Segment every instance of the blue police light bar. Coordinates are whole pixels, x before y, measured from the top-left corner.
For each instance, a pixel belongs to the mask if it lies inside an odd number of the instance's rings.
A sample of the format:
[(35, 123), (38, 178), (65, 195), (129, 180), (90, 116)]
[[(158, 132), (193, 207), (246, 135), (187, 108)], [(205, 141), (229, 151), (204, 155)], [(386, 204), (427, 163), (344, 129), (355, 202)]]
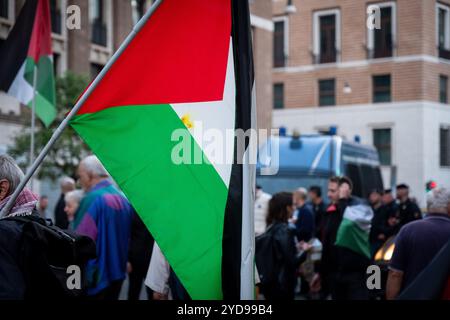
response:
[(335, 126), (331, 126), (329, 129), (329, 135), (336, 135), (337, 133), (337, 127)]

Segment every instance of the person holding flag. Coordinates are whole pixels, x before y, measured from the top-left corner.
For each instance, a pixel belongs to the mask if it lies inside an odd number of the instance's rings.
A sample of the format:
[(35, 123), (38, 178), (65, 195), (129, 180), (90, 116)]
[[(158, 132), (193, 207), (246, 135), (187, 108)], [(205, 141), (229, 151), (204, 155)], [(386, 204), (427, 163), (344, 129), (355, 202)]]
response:
[(353, 184), (349, 178), (344, 176), (339, 179), (339, 195), (340, 199), (338, 205), (339, 211), (342, 215), (342, 219), (337, 231), (335, 245), (337, 249), (338, 272), (336, 276), (332, 295), (334, 300), (367, 300), (369, 297), (369, 293), (366, 283), (366, 271), (371, 261), (369, 237), (373, 212), (370, 206), (363, 200), (356, 197), (352, 196)]

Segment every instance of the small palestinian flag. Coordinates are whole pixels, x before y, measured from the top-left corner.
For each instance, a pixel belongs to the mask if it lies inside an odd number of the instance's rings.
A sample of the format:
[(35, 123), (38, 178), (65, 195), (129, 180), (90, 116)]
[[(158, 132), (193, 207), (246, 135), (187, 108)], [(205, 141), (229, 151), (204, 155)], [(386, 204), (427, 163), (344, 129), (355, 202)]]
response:
[(33, 86), (34, 82), (34, 73), (36, 70), (36, 114), (47, 127), (52, 123), (56, 116), (55, 101), (55, 85), (53, 71), (53, 64), (50, 15), (49, 0), (27, 0), (22, 9), (11, 32), (6, 40), (0, 48), (0, 90), (5, 92), (9, 95), (16, 97), (21, 102), (31, 108), (34, 94)]
[[(254, 286), (254, 258), (253, 203), (255, 166), (248, 162), (250, 142), (246, 139), (241, 152), (233, 136), (223, 144), (222, 157), (208, 153), (207, 139), (201, 132), (225, 138), (229, 130), (233, 134), (236, 128), (246, 131), (254, 126), (255, 107), (253, 103), (253, 68), (248, 0), (164, 0), (108, 70), (70, 124), (90, 147), (126, 195), (152, 234), (177, 276), (193, 299), (226, 299), (253, 298)], [(233, 161), (224, 161), (230, 154)]]
[(344, 212), (343, 219), (338, 229), (335, 245), (338, 246), (344, 247), (370, 259), (371, 257), (370, 252), (369, 235), (371, 227), (371, 221), (373, 217), (373, 212), (370, 206), (367, 205), (363, 200), (352, 197)]

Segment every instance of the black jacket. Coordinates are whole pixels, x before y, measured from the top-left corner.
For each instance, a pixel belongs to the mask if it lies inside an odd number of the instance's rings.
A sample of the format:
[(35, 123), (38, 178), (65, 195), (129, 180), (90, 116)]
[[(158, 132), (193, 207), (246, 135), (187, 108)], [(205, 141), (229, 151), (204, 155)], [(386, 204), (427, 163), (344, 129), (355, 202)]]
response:
[(273, 237), (274, 247), (274, 255), (278, 261), (277, 268), (277, 278), (275, 282), (270, 285), (263, 288), (263, 293), (266, 299), (269, 300), (293, 299), (295, 294), (296, 276), (296, 270), (302, 261), (305, 261), (306, 255), (298, 256), (295, 241), (294, 230), (290, 229), (287, 223), (277, 222), (270, 226), (266, 232), (271, 232)]
[[(389, 226), (388, 221), (389, 217), (395, 216), (395, 212), (392, 207), (383, 205), (376, 209), (372, 208), (374, 213), (370, 233), (370, 243), (378, 249), (389, 237), (396, 233), (398, 227), (394, 226)], [(378, 238), (381, 233), (386, 237), (382, 240), (378, 239)]]
[(398, 206), (398, 211), (400, 223), (399, 224), (399, 228), (408, 223), (422, 218), (421, 211), (415, 202), (414, 202), (409, 199), (407, 199), (404, 203), (400, 203)]
[(393, 200), (393, 201), (387, 204), (383, 205), (383, 210), (385, 211), (386, 217), (387, 218), (393, 217), (397, 217), (399, 208), (395, 200)]
[(338, 229), (342, 220), (342, 212), (339, 212), (338, 205), (334, 204), (330, 204), (327, 209), (325, 214), (322, 220), (322, 225), (320, 239), (322, 243), (322, 258), (320, 263), (319, 272), (322, 278), (327, 277), (327, 275), (337, 270), (337, 250), (335, 245), (336, 237)]
[(13, 300), (24, 300), (26, 288), (24, 275), (20, 266), (20, 247), (23, 225), (15, 221), (5, 220), (0, 220), (0, 300), (12, 299)]

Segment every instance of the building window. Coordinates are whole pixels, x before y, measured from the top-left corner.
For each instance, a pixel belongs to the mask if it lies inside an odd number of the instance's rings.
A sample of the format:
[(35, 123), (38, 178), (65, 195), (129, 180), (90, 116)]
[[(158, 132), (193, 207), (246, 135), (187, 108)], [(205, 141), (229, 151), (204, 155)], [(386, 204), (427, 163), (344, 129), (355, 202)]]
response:
[(380, 162), (381, 165), (387, 165), (385, 166), (391, 165), (392, 161), (391, 154), (391, 128), (385, 128), (383, 129), (373, 129), (373, 143), (377, 150), (379, 154)]
[(327, 11), (314, 12), (313, 27), (313, 57), (314, 63), (332, 63), (337, 61), (340, 48), (340, 14), (339, 10), (327, 10)]
[(319, 106), (331, 106), (336, 104), (335, 93), (335, 79), (326, 79), (324, 80), (319, 80)]
[(392, 28), (392, 7), (385, 7), (381, 8), (380, 29), (375, 29), (374, 40), (374, 58), (388, 57), (392, 56), (393, 43)]
[(284, 84), (280, 83), (276, 84), (274, 84), (273, 91), (273, 108), (276, 109), (283, 109), (284, 107)]
[(450, 167), (450, 129), (449, 127), (443, 128), (441, 126), (440, 131), (440, 166)]
[(145, 13), (145, 0), (133, 0), (131, 1), (132, 7), (132, 16), (134, 24), (138, 24), (136, 23), (142, 18)]
[(95, 44), (103, 46), (107, 46), (107, 29), (105, 21), (106, 21), (105, 16), (105, 9), (104, 0), (90, 0), (90, 6), (89, 11), (92, 31), (91, 40)]
[(448, 103), (448, 77), (444, 75), (440, 75), (440, 80), (439, 85), (440, 91), (440, 102), (445, 104)]
[(9, 15), (9, 0), (0, 0), (0, 17), (7, 19), (8, 19)]
[(378, 76), (373, 76), (373, 103), (390, 102), (391, 100), (391, 76), (389, 75), (376, 75)]
[(320, 24), (320, 63), (335, 62), (336, 60), (336, 49), (335, 45), (336, 37), (336, 20), (335, 15), (329, 15), (325, 16), (321, 16), (319, 24)]
[(450, 36), (449, 32), (450, 26), (450, 9), (448, 6), (438, 3), (436, 7), (436, 19), (437, 41), (438, 53), (440, 58), (450, 59)]
[(273, 60), (274, 67), (285, 67), (288, 54), (288, 37), (287, 39), (288, 34), (287, 29), (288, 25), (286, 17), (279, 17), (274, 19), (273, 47), (273, 56), (274, 62)]
[(90, 74), (91, 72), (91, 78), (94, 79), (100, 73), (104, 66), (99, 64), (93, 63), (91, 63)]
[(50, 0), (51, 25), (52, 31), (52, 32), (57, 34), (61, 34), (62, 30), (62, 18), (61, 13), (60, 0)]
[(370, 6), (376, 6), (380, 8), (380, 28), (368, 29), (368, 58), (375, 58), (392, 57), (395, 44), (396, 32), (396, 10), (395, 3), (392, 2), (373, 4)]

